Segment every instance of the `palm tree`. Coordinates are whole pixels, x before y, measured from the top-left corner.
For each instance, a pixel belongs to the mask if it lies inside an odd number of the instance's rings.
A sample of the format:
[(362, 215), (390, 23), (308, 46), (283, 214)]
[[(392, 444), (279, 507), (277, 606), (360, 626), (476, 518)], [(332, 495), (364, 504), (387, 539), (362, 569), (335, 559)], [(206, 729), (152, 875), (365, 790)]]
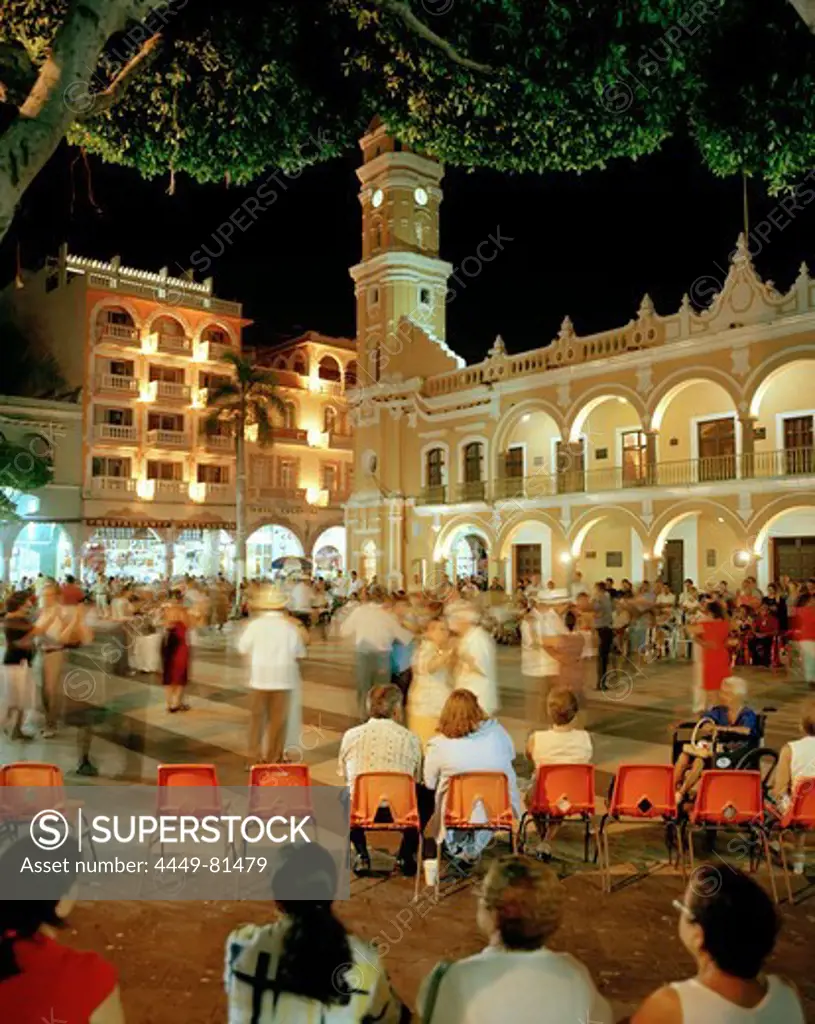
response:
[(240, 589), (246, 575), (247, 546), (246, 501), (246, 437), (249, 427), (256, 427), (257, 441), (262, 446), (270, 444), (273, 438), (272, 412), (283, 413), (285, 407), (283, 401), (276, 392), (277, 379), (274, 373), (255, 367), (237, 352), (228, 352), (221, 359), (235, 371), (233, 377), (208, 390), (207, 401), (208, 414), (204, 424), (207, 434), (219, 433), (226, 424), (235, 443), (236, 467), (236, 563), (235, 567), (236, 605), (240, 602)]

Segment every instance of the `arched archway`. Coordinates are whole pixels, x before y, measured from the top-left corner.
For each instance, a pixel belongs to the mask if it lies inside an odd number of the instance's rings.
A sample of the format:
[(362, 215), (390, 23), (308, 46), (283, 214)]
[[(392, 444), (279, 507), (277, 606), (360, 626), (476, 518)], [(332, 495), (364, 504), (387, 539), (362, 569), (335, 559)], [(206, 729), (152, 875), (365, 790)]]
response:
[(317, 536), (312, 548), (312, 558), (315, 574), (327, 577), (332, 577), (346, 569), (347, 565), (347, 545), (346, 528), (341, 525), (335, 525), (326, 529)]
[(797, 346), (764, 362), (747, 383), (747, 392), (750, 397), (750, 414), (762, 426), (762, 434), (754, 440), (754, 476), (768, 478), (781, 476), (810, 475), (815, 471), (815, 397), (815, 346)]
[(760, 587), (781, 575), (788, 575), (794, 579), (808, 579), (815, 574), (815, 490), (776, 499), (761, 510), (749, 523), (749, 533), (754, 537), (751, 554), (758, 559), (757, 573)]
[[(750, 414), (757, 417), (763, 413), (764, 398), (775, 389), (778, 378), (787, 376), (788, 370), (799, 371), (805, 369), (809, 380), (815, 375), (815, 345), (799, 345), (786, 348), (765, 360), (751, 372), (744, 386), (744, 391)], [(800, 383), (800, 378), (796, 379), (795, 397), (791, 396), (785, 403), (779, 395), (778, 407), (794, 408), (800, 403), (798, 396), (806, 392), (812, 393), (812, 385), (807, 386)]]
[(337, 359), (330, 355), (326, 354), (320, 360), (318, 366), (318, 377), (323, 380), (337, 382), (342, 380), (342, 373), (340, 365)]
[(609, 576), (617, 581), (625, 577), (637, 583), (642, 577), (645, 554), (646, 529), (640, 518), (629, 509), (622, 506), (601, 506), (584, 512), (572, 525), (569, 531), (570, 548), (569, 553), (578, 566), (587, 587)]
[(738, 389), (726, 374), (706, 368), (704, 372), (684, 377), (679, 373), (672, 375), (660, 387), (653, 403), (652, 428), (658, 432), (657, 445), (660, 483), (677, 485), (734, 479), (738, 476), (739, 457), (742, 450), (741, 430), (738, 419), (739, 399)]
[(366, 583), (370, 583), (378, 575), (378, 550), (376, 544), (373, 540), (369, 539), (363, 543), (361, 551), (361, 574), (362, 578)]
[(559, 411), (549, 403), (541, 400), (531, 400), (514, 405), (505, 415), (495, 432), (492, 449), (494, 454), (497, 495), (513, 497), (524, 492), (522, 481), (534, 476), (552, 476), (556, 471), (557, 451), (562, 438), (562, 423)]
[(15, 538), (11, 551), (10, 574), (12, 581), (18, 582), (24, 577), (35, 577), (40, 573), (47, 577), (59, 579), (74, 571), (74, 546), (68, 533), (60, 524), (32, 522), (22, 527)]
[(271, 523), (256, 529), (247, 539), (247, 573), (249, 577), (269, 577), (279, 571), (279, 567), (272, 565), (280, 559), (304, 557), (304, 549), (301, 541), (291, 528), (279, 524)]
[(593, 387), (572, 405), (568, 418), (568, 441), (561, 446), (558, 464), (560, 491), (597, 491), (614, 490), (621, 486), (640, 486), (647, 482), (647, 449), (644, 410), (640, 397), (629, 388), (619, 385)]

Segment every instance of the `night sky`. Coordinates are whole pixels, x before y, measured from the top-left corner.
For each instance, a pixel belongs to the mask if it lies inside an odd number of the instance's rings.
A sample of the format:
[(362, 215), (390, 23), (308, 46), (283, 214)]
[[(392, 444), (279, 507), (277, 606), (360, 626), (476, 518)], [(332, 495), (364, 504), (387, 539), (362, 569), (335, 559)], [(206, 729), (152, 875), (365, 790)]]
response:
[[(547, 345), (568, 312), (579, 335), (620, 326), (634, 315), (644, 291), (651, 294), (658, 312), (672, 313), (695, 279), (707, 274), (718, 280), (743, 222), (741, 179), (716, 179), (704, 168), (690, 142), (673, 139), (658, 154), (638, 162), (619, 161), (605, 170), (579, 175), (512, 176), (448, 169), (443, 183), (442, 256), (457, 266), (495, 229), (513, 240), (448, 307), (448, 343), (470, 362), (481, 358), (498, 332), (513, 352)], [(255, 345), (272, 343), (307, 329), (350, 336), (354, 333), (353, 288), (346, 269), (359, 258), (360, 207), (357, 199), (359, 151), (305, 171), (245, 233), (236, 232), (235, 241), (211, 267), (218, 296), (243, 301), (247, 315), (256, 321), (246, 340)], [(73, 252), (106, 260), (118, 252), (126, 264), (154, 271), (167, 264), (173, 274), (191, 265), (190, 256), (254, 189), (199, 184), (179, 175), (174, 196), (167, 195), (168, 178), (146, 182), (133, 171), (82, 158), (78, 151), (64, 145), (28, 192), (12, 232), (0, 252), (3, 284), (13, 275), (17, 243), (25, 266), (35, 266), (65, 238)], [(749, 182), (750, 222), (758, 271), (786, 289), (804, 258), (815, 271), (815, 205), (802, 193), (800, 209), (789, 216), (758, 182)], [(764, 243), (754, 229), (774, 211), (775, 223), (766, 222)], [(703, 291), (712, 290), (708, 276)]]

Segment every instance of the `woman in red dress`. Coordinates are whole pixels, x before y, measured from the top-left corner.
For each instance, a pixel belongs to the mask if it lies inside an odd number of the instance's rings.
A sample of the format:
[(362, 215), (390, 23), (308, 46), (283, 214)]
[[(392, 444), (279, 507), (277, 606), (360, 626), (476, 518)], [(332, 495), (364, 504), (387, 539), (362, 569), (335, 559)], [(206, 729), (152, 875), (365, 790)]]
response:
[(71, 866), (81, 858), (76, 842), (71, 839), (55, 851), (39, 849), (31, 837), (25, 837), (7, 849), (0, 859), (0, 887), (15, 893), (15, 899), (0, 898), (0, 1020), (7, 1024), (40, 1024), (44, 1021), (68, 1021), (72, 1024), (125, 1024), (116, 972), (112, 965), (96, 953), (76, 950), (61, 944), (57, 938), (74, 903), (71, 892), (74, 881), (73, 873), (62, 870), (33, 874), (24, 869), (26, 859), (37, 864), (48, 862), (47, 868), (65, 859)]
[[(706, 606), (704, 616), (691, 628), (699, 648), (701, 676), (697, 683), (703, 693), (695, 695), (694, 710), (703, 710), (719, 703), (719, 693), (722, 681), (731, 674), (731, 662), (730, 623), (724, 607), (720, 602), (711, 600)], [(704, 708), (696, 707), (701, 697), (704, 703)]]
[(190, 705), (182, 701), (183, 689), (188, 681), (189, 660), (188, 621), (186, 612), (177, 593), (173, 593), (164, 613), (165, 632), (162, 647), (163, 684), (166, 688), (167, 711), (171, 713), (190, 710)]

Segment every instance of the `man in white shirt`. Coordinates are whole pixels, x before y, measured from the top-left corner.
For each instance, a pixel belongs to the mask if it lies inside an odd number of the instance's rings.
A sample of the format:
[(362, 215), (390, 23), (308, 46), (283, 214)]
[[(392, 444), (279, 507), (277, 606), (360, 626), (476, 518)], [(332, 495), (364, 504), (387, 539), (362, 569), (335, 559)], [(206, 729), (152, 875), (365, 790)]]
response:
[(535, 680), (530, 686), (526, 703), (528, 725), (546, 721), (546, 703), (549, 687), (556, 682), (560, 672), (560, 664), (555, 654), (558, 644), (558, 637), (568, 634), (561, 615), (570, 602), (567, 590), (554, 589), (548, 592), (542, 590), (533, 595), (534, 609), (521, 621), (521, 668), (522, 674)]
[(570, 594), (573, 599), (577, 598), (582, 593), (587, 593), (589, 592), (587, 587), (583, 580), (582, 572), (575, 570), (570, 589)]
[(314, 601), (314, 591), (309, 580), (303, 576), (299, 576), (291, 589), (288, 599), (288, 607), (291, 612), (303, 625), (308, 630), (312, 624), (312, 613)]
[[(373, 772), (397, 772), (411, 775), (417, 781), (421, 778), (422, 750), (419, 738), (404, 726), (403, 696), (400, 689), (394, 684), (373, 687), (368, 694), (367, 703), (370, 716), (367, 722), (346, 731), (341, 742), (338, 763), (337, 774), (345, 778), (352, 794), (356, 775)], [(414, 878), (417, 868), (418, 831), (413, 830), (404, 832), (397, 857), (397, 861), (403, 874)], [(370, 870), (370, 860), (364, 830), (351, 828), (350, 838), (356, 852), (354, 873), (363, 874)]]
[(493, 861), (484, 880), (478, 905), (477, 924), (490, 943), (482, 952), (454, 963), (444, 971), (439, 964), (421, 985), (417, 1009), (422, 1019), (447, 1024), (491, 1024), (502, 1019), (517, 1024), (560, 1024), (586, 1022), (593, 1024), (613, 1024), (614, 1016), (610, 1005), (599, 992), (586, 966), (569, 954), (548, 949), (546, 943), (559, 927), (565, 898), (564, 888), (551, 867), (513, 854)]
[[(252, 694), (249, 735), (249, 767), (264, 760), (268, 763), (279, 763), (283, 754), (289, 710), (294, 691), (299, 691), (301, 680), (298, 660), (305, 656), (306, 650), (302, 631), (294, 621), (285, 614), (286, 597), (278, 588), (268, 585), (262, 588), (252, 604), (253, 611), (258, 613), (249, 623), (240, 637), (237, 646), (239, 653), (251, 656), (249, 686)], [(265, 754), (262, 741), (265, 737)]]
[(367, 600), (355, 608), (342, 623), (340, 634), (342, 638), (353, 639), (355, 646), (357, 691), (360, 719), (365, 717), (368, 692), (373, 686), (388, 681), (390, 676), (390, 651), (395, 640), (407, 645), (413, 638), (412, 633), (400, 624), (393, 612), (383, 606), (383, 594), (376, 589), (372, 589)]
[(363, 587), (363, 583), (359, 578), (356, 571), (352, 570), (350, 574), (350, 579), (348, 585), (348, 597), (359, 595), (359, 594)]

